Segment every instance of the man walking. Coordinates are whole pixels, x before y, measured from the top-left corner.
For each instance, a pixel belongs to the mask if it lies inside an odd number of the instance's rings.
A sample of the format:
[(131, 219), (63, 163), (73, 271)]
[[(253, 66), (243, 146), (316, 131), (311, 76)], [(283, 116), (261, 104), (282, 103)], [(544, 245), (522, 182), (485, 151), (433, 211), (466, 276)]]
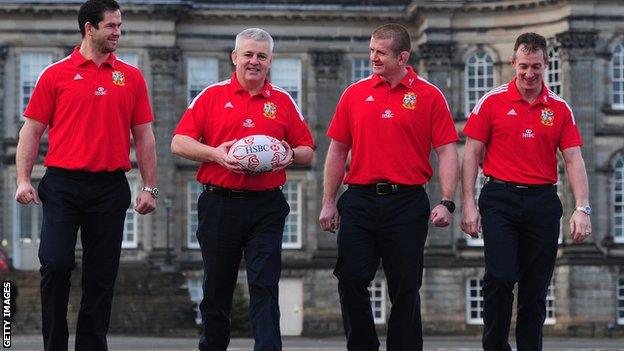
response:
[[(198, 213), (199, 223), (197, 235), (202, 253), (204, 269), (203, 299), (199, 307), (204, 324), (198, 348), (203, 351), (226, 350), (229, 342), (232, 301), (240, 262), (244, 253), (250, 298), (251, 319), (256, 351), (268, 351), (281, 350), (282, 346), (279, 325), (278, 284), (281, 268), (281, 246), (285, 220), (290, 208), (281, 190), (286, 180), (285, 167), (292, 163), (307, 165), (312, 161), (314, 143), (310, 132), (297, 105), (286, 91), (270, 83), (267, 78), (272, 59), (273, 39), (265, 30), (251, 27), (236, 35), (235, 47), (231, 56), (235, 69), (230, 79), (207, 87), (191, 103), (175, 130), (171, 146), (173, 153), (182, 157), (201, 162), (196, 179), (205, 186), (198, 200)], [(236, 140), (253, 134), (263, 134), (281, 140), (288, 156), (272, 172), (259, 174), (243, 173), (241, 168), (228, 154), (228, 150)]]
[[(338, 258), (334, 272), (338, 279), (341, 307), (348, 350), (378, 350), (380, 345), (376, 334), (367, 287), (374, 278), (381, 258), (392, 305), (387, 334), (387, 350), (394, 351), (423, 350), (419, 290), (422, 282), (423, 254), (429, 219), (438, 227), (448, 226), (455, 206), (453, 201), (457, 179), (458, 166), (456, 144), (458, 138), (447, 102), (439, 89), (416, 74), (408, 64), (411, 42), (406, 28), (396, 24), (387, 24), (374, 30), (370, 43), (370, 55), (373, 71), (371, 76), (349, 86), (342, 95), (327, 133), (331, 140), (325, 163), (323, 205), (319, 220), (322, 230), (334, 231), (338, 229)], [(432, 146), (438, 157), (442, 202), (431, 211), (427, 195), (423, 187), (434, 174), (429, 159)], [(348, 187), (336, 204), (336, 193), (343, 178)], [(350, 170), (344, 178), (347, 153), (351, 150)]]
[[(483, 350), (502, 351), (511, 350), (508, 340), (512, 311), (514, 284), (518, 282), (518, 297), (516, 331), (516, 343), (519, 351), (537, 351), (542, 349), (542, 331), (546, 313), (546, 294), (554, 270), (562, 209), (555, 185), (557, 181), (557, 148), (561, 151), (577, 206), (570, 220), (571, 236), (575, 242), (581, 242), (591, 234), (587, 176), (580, 148), (582, 141), (572, 112), (568, 104), (544, 85), (543, 76), (548, 64), (548, 58), (545, 38), (535, 33), (524, 33), (517, 38), (511, 60), (515, 73), (514, 79), (484, 95), (474, 108), (463, 131), (467, 136), (462, 168), (462, 230), (475, 238), (483, 225), (485, 272), (483, 287), (484, 303), (484, 323)], [(489, 177), (481, 192), (478, 209), (475, 200), (475, 185), (479, 164), (483, 157), (483, 173)]]
[[(66, 318), (71, 272), (75, 265), (74, 253), (78, 228), (81, 233), (82, 253), (82, 298), (76, 330), (76, 350), (107, 350), (106, 334), (108, 330), (114, 285), (118, 269), (125, 215), (130, 202), (130, 191), (124, 173), (130, 169), (130, 132), (134, 140), (137, 161), (145, 186), (137, 198), (135, 210), (142, 215), (155, 210), (157, 193), (155, 143), (151, 125), (153, 119), (144, 79), (138, 69), (116, 59), (114, 54), (121, 34), (121, 16), (119, 5), (113, 0), (89, 0), (80, 7), (78, 20), (83, 40), (71, 55), (45, 68), (37, 82), (29, 103), (24, 113), (26, 120), (20, 131), (16, 155), (17, 177), (16, 202), (43, 204), (43, 219), (39, 252), (41, 267), (42, 328), (45, 351), (68, 350), (68, 328)], [(30, 181), (32, 167), (36, 161), (41, 137), (46, 128), (49, 128), (48, 149), (44, 162), (47, 169), (36, 192)]]

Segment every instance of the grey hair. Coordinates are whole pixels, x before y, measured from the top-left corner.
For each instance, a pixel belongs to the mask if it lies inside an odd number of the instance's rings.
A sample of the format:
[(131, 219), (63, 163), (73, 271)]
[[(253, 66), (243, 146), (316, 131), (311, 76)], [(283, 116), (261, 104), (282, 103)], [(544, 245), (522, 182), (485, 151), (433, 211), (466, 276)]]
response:
[(258, 28), (248, 28), (237, 34), (235, 41), (235, 50), (238, 50), (240, 41), (244, 39), (252, 39), (256, 41), (264, 42), (268, 42), (270, 51), (272, 53), (274, 45), (274, 41), (270, 34), (266, 31), (262, 29)]

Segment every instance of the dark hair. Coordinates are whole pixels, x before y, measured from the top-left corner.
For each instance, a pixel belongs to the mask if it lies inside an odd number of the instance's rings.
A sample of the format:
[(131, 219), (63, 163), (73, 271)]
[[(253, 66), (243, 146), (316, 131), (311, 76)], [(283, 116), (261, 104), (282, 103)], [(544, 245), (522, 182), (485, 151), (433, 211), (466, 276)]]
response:
[(409, 33), (405, 27), (401, 25), (394, 23), (390, 23), (376, 28), (372, 33), (372, 37), (376, 39), (392, 39), (393, 43), (393, 50), (396, 56), (397, 55), (404, 51), (409, 53), (411, 48), (411, 41)]
[(82, 37), (84, 38), (85, 34), (85, 24), (88, 22), (92, 24), (95, 28), (98, 28), (98, 23), (104, 19), (104, 12), (109, 11), (115, 11), (120, 9), (119, 4), (114, 0), (89, 0), (82, 4), (78, 14), (78, 22)]
[(533, 53), (542, 50), (545, 62), (548, 62), (549, 59), (547, 51), (547, 43), (545, 38), (537, 33), (528, 32), (520, 35), (516, 40), (513, 51), (512, 57), (515, 59), (518, 48), (523, 45), (522, 50), (526, 53)]

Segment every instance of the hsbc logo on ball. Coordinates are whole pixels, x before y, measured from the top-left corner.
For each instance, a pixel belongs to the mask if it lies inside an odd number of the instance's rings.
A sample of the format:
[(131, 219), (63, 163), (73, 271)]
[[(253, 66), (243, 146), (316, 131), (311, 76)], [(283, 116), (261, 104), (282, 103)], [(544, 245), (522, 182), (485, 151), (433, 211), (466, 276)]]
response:
[(245, 171), (253, 173), (260, 173), (270, 171), (286, 159), (286, 151), (284, 147), (278, 139), (264, 135), (253, 135), (241, 139), (234, 143), (229, 150), (228, 155), (239, 163), (239, 164)]

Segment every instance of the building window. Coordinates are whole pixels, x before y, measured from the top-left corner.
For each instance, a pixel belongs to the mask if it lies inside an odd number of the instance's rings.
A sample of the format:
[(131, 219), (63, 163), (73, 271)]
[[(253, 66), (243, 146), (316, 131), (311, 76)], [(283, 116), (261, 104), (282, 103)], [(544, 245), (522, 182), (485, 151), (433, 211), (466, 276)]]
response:
[(204, 89), (208, 86), (218, 81), (218, 61), (216, 58), (200, 57), (187, 57), (187, 102), (190, 104), (193, 99)]
[(476, 52), (467, 59), (465, 66), (465, 113), (468, 116), (480, 98), (494, 87), (494, 70), (492, 58), (486, 52)]
[(612, 86), (612, 108), (617, 109), (624, 109), (624, 45), (620, 43), (621, 44), (616, 45), (613, 51), (611, 62), (612, 74), (611, 72)]
[(197, 325), (202, 325), (202, 320), (201, 313), (199, 307), (203, 297), (202, 278), (188, 278), (187, 281), (187, 286), (189, 291), (190, 297), (195, 314), (195, 321)]
[(271, 82), (275, 85), (287, 91), (299, 106), (301, 106), (301, 89), (302, 81), (301, 74), (301, 60), (298, 58), (275, 58), (272, 63), (271, 74)]
[(617, 290), (617, 318), (618, 324), (623, 325), (624, 325), (624, 277), (622, 277), (618, 279)]
[(128, 181), (131, 193), (131, 201), (129, 206), (126, 212), (125, 220), (122, 243), (122, 248), (138, 248), (138, 236), (139, 218), (138, 213), (134, 211), (135, 202), (137, 197), (138, 191), (138, 183), (137, 179), (129, 176)]
[(554, 277), (553, 277), (548, 287), (546, 299), (546, 316), (544, 324), (550, 325), (554, 325), (556, 323), (555, 308), (555, 294)]
[(371, 75), (371, 64), (370, 59), (366, 58), (356, 58), (352, 60), (352, 82), (356, 82)]
[(282, 248), (289, 249), (298, 249), (302, 247), (302, 198), (302, 184), (301, 180), (288, 180), (283, 187), (283, 192), (290, 207), (290, 212), (286, 218), (283, 236)]
[(39, 76), (44, 69), (52, 63), (52, 53), (46, 52), (23, 52), (20, 56), (20, 89), (19, 112), (21, 116), (29, 101)]
[(198, 203), (198, 199), (203, 190), (201, 184), (195, 181), (190, 181), (187, 185), (187, 247), (189, 248), (196, 249), (200, 248), (198, 240), (196, 234), (198, 227), (198, 211), (197, 207)]
[(375, 324), (386, 324), (386, 283), (384, 279), (380, 278), (375, 278), (371, 283), (368, 288), (370, 296), (370, 301)]
[(547, 71), (547, 80), (549, 89), (559, 96), (561, 95), (562, 85), (562, 79), (561, 62), (558, 50), (558, 47), (552, 47), (548, 49), (549, 61)]
[(138, 68), (139, 64), (139, 62), (138, 64), (139, 58), (138, 54), (134, 53), (116, 53), (116, 57), (120, 60), (125, 62), (125, 63), (129, 64)]
[(614, 232), (613, 234), (614, 242), (620, 243), (624, 243), (624, 154), (620, 154), (615, 163), (612, 183), (613, 183), (612, 195), (613, 207), (613, 224)]
[(483, 294), (482, 292), (483, 280), (479, 278), (473, 277), (466, 280), (466, 316), (468, 324), (483, 325)]
[[(483, 174), (482, 168), (479, 168), (477, 177), (475, 185), (475, 200), (478, 205), (478, 199), (480, 195), (482, 189), (488, 178)], [(480, 237), (476, 238), (466, 235), (467, 238), (465, 243), (469, 246), (483, 246), (484, 244), (483, 237), (483, 233), (479, 233)]]

